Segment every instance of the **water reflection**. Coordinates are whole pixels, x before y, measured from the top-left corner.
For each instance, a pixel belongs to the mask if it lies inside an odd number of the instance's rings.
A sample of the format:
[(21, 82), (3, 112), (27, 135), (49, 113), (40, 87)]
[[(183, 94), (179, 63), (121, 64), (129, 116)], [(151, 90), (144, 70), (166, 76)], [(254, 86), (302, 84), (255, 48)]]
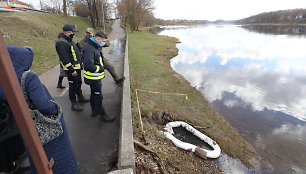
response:
[(192, 28), (178, 28), (174, 30), (164, 30), (160, 34), (173, 36), (179, 38), (181, 44), (176, 45), (179, 49), (179, 55), (171, 60), (171, 65), (175, 71), (182, 75), (194, 86), (203, 93), (206, 99), (212, 103), (216, 110), (230, 122), (239, 132), (244, 137), (254, 145), (257, 151), (261, 153), (263, 160), (262, 169), (263, 173), (297, 173), (301, 171), (306, 172), (306, 137), (305, 133), (306, 109), (306, 51), (304, 48), (306, 44), (306, 37), (300, 36), (293, 37), (286, 35), (265, 35), (244, 29), (239, 26), (228, 25), (219, 27), (211, 25)]
[(218, 163), (220, 167), (221, 171), (222, 171), (227, 174), (252, 174), (256, 172), (254, 171), (252, 171), (247, 168), (243, 165), (239, 159), (234, 159), (230, 157), (225, 154), (221, 154), (221, 155), (218, 160)]
[(294, 25), (290, 26), (286, 25), (244, 25), (246, 26), (242, 26), (242, 27), (251, 31), (255, 31), (255, 32), (273, 34), (279, 35), (281, 34), (292, 35), (296, 36), (297, 35), (305, 35), (306, 33), (306, 26), (304, 25)]
[(111, 53), (113, 55), (121, 55), (123, 54), (123, 50), (122, 43), (123, 43), (121, 39), (114, 39), (116, 40), (112, 40), (110, 41)]
[[(178, 45), (179, 50), (179, 55), (171, 61), (171, 64), (176, 71), (184, 75), (195, 86), (201, 89), (207, 99), (211, 102), (221, 98), (224, 91), (231, 92), (235, 94), (245, 102), (251, 104), (254, 110), (262, 111), (265, 108), (277, 111), (281, 111), (294, 116), (302, 120), (306, 120), (306, 85), (306, 51), (303, 51), (306, 44), (306, 39), (298, 38), (289, 38), (286, 36), (268, 36), (252, 33), (234, 26), (229, 26), (221, 28), (211, 26), (202, 28), (188, 29), (180, 29), (173, 32), (173, 36), (179, 37), (182, 43)], [(167, 35), (169, 31), (167, 30), (162, 33)]]

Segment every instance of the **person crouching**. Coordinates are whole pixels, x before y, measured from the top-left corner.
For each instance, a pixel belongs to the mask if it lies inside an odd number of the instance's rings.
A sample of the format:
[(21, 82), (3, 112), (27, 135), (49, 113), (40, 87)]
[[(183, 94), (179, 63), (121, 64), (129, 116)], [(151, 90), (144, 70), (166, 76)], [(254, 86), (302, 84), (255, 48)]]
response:
[(100, 120), (103, 121), (113, 121), (115, 117), (112, 117), (107, 114), (106, 113), (104, 108), (102, 104), (103, 97), (102, 94), (102, 80), (105, 76), (104, 67), (102, 59), (103, 56), (101, 51), (98, 49), (105, 45), (107, 38), (106, 34), (102, 32), (97, 32), (94, 37), (92, 37), (84, 44), (83, 49), (83, 55), (84, 61), (83, 59), (84, 67), (84, 80), (85, 84), (89, 85), (91, 90), (90, 103), (92, 110), (92, 116), (95, 116), (100, 114)]

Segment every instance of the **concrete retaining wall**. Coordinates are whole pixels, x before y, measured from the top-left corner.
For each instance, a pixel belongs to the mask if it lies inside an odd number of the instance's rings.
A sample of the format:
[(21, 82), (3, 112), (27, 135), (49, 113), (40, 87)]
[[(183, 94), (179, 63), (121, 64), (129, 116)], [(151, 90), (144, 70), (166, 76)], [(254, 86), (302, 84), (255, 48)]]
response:
[(128, 58), (128, 35), (126, 30), (125, 28), (126, 35), (126, 39), (124, 69), (124, 75), (126, 79), (125, 80), (123, 86), (123, 92), (122, 105), (120, 125), (119, 146), (118, 165), (118, 169), (126, 169), (131, 168), (136, 174), (135, 169), (135, 154), (133, 138), (132, 116), (131, 107), (130, 85), (129, 63)]

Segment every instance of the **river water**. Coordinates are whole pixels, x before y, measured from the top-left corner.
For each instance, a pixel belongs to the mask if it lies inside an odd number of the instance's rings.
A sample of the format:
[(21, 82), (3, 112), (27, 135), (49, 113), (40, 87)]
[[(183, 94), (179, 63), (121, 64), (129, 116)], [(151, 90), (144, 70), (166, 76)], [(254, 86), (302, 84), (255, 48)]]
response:
[(179, 55), (171, 60), (171, 65), (174, 70), (188, 80), (192, 86), (196, 87), (212, 105), (216, 111), (226, 119), (256, 150), (260, 157), (260, 165), (255, 173), (291, 174), (306, 174), (306, 40), (305, 27), (292, 27), (276, 26), (272, 27), (256, 26), (212, 25), (203, 26), (184, 26), (166, 27), (158, 34), (176, 37), (182, 42), (176, 45), (179, 49)]

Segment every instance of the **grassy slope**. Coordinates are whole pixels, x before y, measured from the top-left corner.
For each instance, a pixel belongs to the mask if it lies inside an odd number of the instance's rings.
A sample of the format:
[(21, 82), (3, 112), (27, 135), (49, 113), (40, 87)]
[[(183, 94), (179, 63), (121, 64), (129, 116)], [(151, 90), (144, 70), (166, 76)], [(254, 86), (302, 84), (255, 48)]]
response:
[(68, 24), (75, 24), (80, 32), (76, 33), (74, 40), (76, 42), (84, 37), (84, 32), (88, 26), (90, 28), (90, 24), (87, 18), (75, 17), (64, 17), (61, 15), (30, 12), (23, 12), (21, 13), (0, 13), (0, 29), (10, 35), (10, 39), (6, 38), (6, 44), (8, 45), (23, 46), (21, 47), (29, 46), (33, 48), (35, 53), (35, 57), (33, 65), (31, 70), (39, 74), (43, 73), (58, 64), (58, 57), (54, 45), (54, 41), (62, 30), (63, 25)]
[[(141, 110), (145, 116), (144, 121), (145, 129), (154, 134), (158, 134), (156, 129), (150, 122), (150, 116), (156, 112), (168, 112), (178, 120), (184, 120), (194, 124), (195, 125), (203, 127), (211, 126), (211, 128), (201, 130), (206, 134), (215, 140), (221, 147), (222, 151), (231, 156), (236, 158), (240, 158), (248, 167), (252, 167), (249, 161), (254, 155), (254, 149), (248, 144), (230, 127), (228, 123), (211, 108), (208, 103), (203, 97), (201, 93), (194, 88), (184, 79), (172, 70), (169, 63), (170, 59), (177, 55), (178, 51), (175, 45), (178, 39), (165, 36), (160, 36), (145, 32), (135, 32), (133, 33), (129, 33), (129, 55), (131, 79), (132, 95), (133, 107), (136, 108), (135, 89), (137, 88), (147, 90), (177, 93), (184, 93), (188, 94), (189, 100), (183, 102), (183, 97), (154, 95), (152, 94), (140, 93)], [(134, 126), (137, 127), (139, 122), (136, 109), (134, 111)], [(140, 138), (139, 129), (136, 129), (134, 134)]]

